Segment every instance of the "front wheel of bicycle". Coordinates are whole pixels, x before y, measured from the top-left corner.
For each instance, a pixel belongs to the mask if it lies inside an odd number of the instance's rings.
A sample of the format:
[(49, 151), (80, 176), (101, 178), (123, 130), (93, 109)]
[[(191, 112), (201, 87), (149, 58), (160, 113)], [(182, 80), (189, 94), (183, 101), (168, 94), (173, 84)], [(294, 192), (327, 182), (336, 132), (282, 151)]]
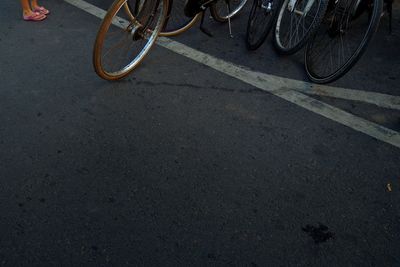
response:
[(217, 0), (215, 3), (210, 6), (210, 12), (213, 19), (219, 22), (224, 23), (228, 21), (228, 18), (231, 18), (238, 14), (238, 13), (245, 5), (247, 1), (248, 0)]
[(367, 47), (378, 27), (382, 12), (383, 0), (339, 0), (328, 12), (316, 35), (311, 39), (306, 48), (305, 57), (305, 65), (307, 74), (312, 81), (318, 83), (326, 83), (334, 81), (342, 76), (353, 67), (365, 51)]
[(254, 0), (249, 16), (247, 27), (246, 38), (246, 45), (249, 50), (254, 50), (260, 47), (263, 43), (267, 37), (276, 19), (276, 15), (280, 5), (280, 0)]
[[(162, 28), (167, 14), (168, 0), (116, 0), (109, 9), (100, 26), (96, 39), (93, 52), (93, 62), (96, 73), (101, 77), (107, 80), (115, 80), (123, 78), (131, 72), (140, 64), (154, 44), (158, 35)], [(130, 6), (134, 7), (129, 14), (123, 7), (130, 1)]]
[(295, 53), (299, 50), (306, 44), (308, 40), (317, 29), (323, 18), (328, 5), (328, 0), (284, 0), (278, 15), (274, 33), (273, 43), (278, 53), (286, 55)]

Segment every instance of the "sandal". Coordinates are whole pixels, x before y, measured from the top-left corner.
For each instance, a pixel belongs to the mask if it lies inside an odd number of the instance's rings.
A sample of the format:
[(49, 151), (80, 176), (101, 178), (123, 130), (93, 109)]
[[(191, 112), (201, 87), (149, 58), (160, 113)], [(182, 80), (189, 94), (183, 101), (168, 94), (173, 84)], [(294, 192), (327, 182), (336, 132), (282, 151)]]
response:
[(33, 9), (35, 10), (32, 11), (37, 12), (38, 12), (43, 15), (47, 15), (50, 14), (50, 11), (43, 7), (44, 6), (40, 6)]
[(41, 21), (47, 18), (46, 17), (46, 16), (42, 14), (41, 14), (38, 12), (34, 12), (30, 15), (23, 15), (23, 19), (26, 21)]

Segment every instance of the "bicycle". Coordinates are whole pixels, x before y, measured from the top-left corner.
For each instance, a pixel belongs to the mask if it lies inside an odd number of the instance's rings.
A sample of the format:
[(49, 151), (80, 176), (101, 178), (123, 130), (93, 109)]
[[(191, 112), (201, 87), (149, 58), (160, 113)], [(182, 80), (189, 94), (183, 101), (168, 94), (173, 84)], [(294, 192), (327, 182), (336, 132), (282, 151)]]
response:
[[(217, 13), (221, 22), (225, 17), (229, 24), (230, 29), (230, 20), (244, 5), (247, 0), (240, 0), (236, 3), (242, 3), (231, 8), (230, 0), (189, 0), (185, 5), (183, 9), (186, 18), (190, 18), (184, 24), (180, 26), (168, 31), (166, 24), (171, 10), (170, 0), (115, 0), (109, 9), (100, 26), (95, 42), (93, 53), (93, 63), (96, 73), (101, 77), (107, 80), (117, 80), (123, 78), (139, 66), (154, 44), (158, 35), (173, 35), (178, 34), (191, 27), (192, 24), (188, 26), (188, 21), (191, 23), (197, 16), (201, 16), (201, 20), (200, 29), (208, 35), (211, 35), (203, 26), (205, 10), (210, 7), (214, 6), (219, 1), (225, 1), (227, 9), (226, 15), (217, 11), (213, 11), (215, 17)], [(118, 34), (122, 35), (119, 38), (115, 38)], [(134, 44), (136, 49), (133, 48)]]
[[(158, 35), (163, 27), (167, 14), (169, 0), (116, 0), (110, 7), (100, 26), (95, 42), (93, 53), (93, 62), (96, 73), (101, 77), (108, 80), (115, 80), (123, 78), (131, 72), (140, 64), (154, 44)], [(127, 1), (131, 2), (131, 7), (130, 14), (123, 8)]]
[[(159, 35), (162, 36), (169, 37), (178, 35), (186, 31), (192, 27), (198, 20), (203, 14), (199, 13), (193, 16), (185, 16), (184, 11), (185, 5), (187, 1), (185, 0), (170, 0), (169, 4), (168, 15), (166, 19), (165, 26), (161, 31)], [(210, 13), (212, 18), (216, 21), (222, 23), (228, 22), (229, 19), (233, 17), (243, 8), (247, 1), (248, 0), (216, 0), (211, 4), (210, 9)], [(129, 2), (125, 6), (126, 12), (131, 13), (130, 11)], [(227, 5), (230, 5), (228, 10)]]

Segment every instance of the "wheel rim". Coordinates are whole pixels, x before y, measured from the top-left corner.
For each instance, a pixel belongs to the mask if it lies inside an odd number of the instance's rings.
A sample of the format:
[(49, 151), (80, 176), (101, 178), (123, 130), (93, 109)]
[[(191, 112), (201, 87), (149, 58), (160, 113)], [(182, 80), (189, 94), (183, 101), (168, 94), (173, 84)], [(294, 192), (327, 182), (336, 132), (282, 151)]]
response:
[[(222, 19), (226, 19), (230, 18), (234, 16), (243, 8), (247, 1), (248, 0), (218, 0), (213, 6), (213, 7), (218, 14)], [(228, 10), (227, 5), (227, 1), (229, 1), (230, 7), (230, 13)]]
[[(139, 3), (136, 14), (132, 14), (132, 12), (127, 12), (126, 8), (122, 8), (127, 1), (121, 1), (115, 8), (113, 13), (104, 19), (103, 23), (96, 42), (97, 52), (96, 59), (101, 73), (109, 79), (120, 78), (126, 75), (139, 65), (155, 41), (164, 21), (167, 9), (164, 1), (145, 0)], [(157, 10), (152, 13), (151, 10)], [(157, 8), (155, 6), (159, 3)]]
[(372, 37), (373, 27), (373, 20), (371, 14), (372, 10), (366, 10), (363, 12), (353, 12), (358, 1), (357, 0), (345, 1), (341, 0), (332, 10), (329, 10), (319, 30), (307, 47), (305, 59), (307, 72), (314, 81), (327, 82), (337, 78), (350, 68), (354, 64), (362, 50), (366, 47), (368, 40)]
[[(290, 0), (285, 0), (280, 10), (277, 20), (275, 33), (275, 37), (277, 45), (283, 50), (289, 50), (294, 48), (305, 39), (309, 35), (309, 31), (312, 29), (321, 6), (321, 0), (300, 0), (296, 1), (293, 11), (292, 9), (291, 11), (289, 6)], [(313, 1), (312, 5), (308, 7), (307, 4), (309, 1)]]
[(195, 17), (191, 18), (187, 17), (184, 13), (184, 9), (186, 2), (186, 0), (173, 0), (172, 3), (168, 20), (164, 28), (161, 32), (162, 35), (165, 34), (171, 33), (172, 34), (176, 33), (177, 34), (184, 31), (185, 30), (190, 27), (194, 23), (195, 19)]

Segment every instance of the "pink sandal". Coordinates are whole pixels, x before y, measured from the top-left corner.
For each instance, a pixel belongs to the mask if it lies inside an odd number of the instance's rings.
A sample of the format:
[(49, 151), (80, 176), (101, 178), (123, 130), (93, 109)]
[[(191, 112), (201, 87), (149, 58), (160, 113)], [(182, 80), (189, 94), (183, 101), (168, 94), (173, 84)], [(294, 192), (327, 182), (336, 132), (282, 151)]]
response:
[(46, 17), (44, 14), (42, 14), (38, 13), (40, 12), (34, 12), (30, 15), (23, 15), (23, 19), (26, 21), (41, 21), (47, 18)]
[(50, 14), (50, 11), (45, 8), (42, 6), (38, 7), (37, 7), (32, 11), (37, 12), (38, 12), (43, 15), (46, 15)]

